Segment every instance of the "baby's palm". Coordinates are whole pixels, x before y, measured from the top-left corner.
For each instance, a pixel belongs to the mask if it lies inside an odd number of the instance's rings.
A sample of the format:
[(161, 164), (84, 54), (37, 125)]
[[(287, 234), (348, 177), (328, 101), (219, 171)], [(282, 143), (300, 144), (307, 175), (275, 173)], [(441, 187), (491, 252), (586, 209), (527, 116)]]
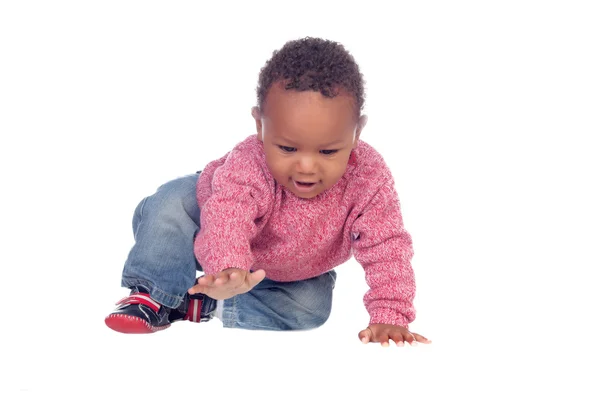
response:
[(265, 278), (265, 274), (264, 270), (260, 270), (252, 272), (236, 268), (230, 268), (215, 275), (205, 275), (197, 279), (197, 284), (188, 290), (188, 293), (193, 294), (202, 293), (216, 300), (224, 300), (249, 291), (261, 281)]

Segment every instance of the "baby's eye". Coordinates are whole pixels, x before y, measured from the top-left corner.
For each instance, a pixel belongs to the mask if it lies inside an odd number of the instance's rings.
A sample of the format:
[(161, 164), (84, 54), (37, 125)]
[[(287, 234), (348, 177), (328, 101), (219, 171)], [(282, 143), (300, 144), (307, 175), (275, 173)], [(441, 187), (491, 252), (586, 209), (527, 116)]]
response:
[(338, 152), (338, 150), (322, 150), (321, 153), (325, 155), (330, 155), (334, 154)]
[(296, 149), (292, 147), (284, 146), (279, 146), (279, 148), (285, 152), (294, 152)]

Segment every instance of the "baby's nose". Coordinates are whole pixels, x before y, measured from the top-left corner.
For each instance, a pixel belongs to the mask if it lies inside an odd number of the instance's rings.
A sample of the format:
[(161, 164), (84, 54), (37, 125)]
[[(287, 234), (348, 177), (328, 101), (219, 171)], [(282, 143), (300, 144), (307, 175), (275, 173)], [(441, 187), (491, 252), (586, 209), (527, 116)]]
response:
[(317, 164), (316, 161), (313, 156), (308, 155), (306, 156), (302, 156), (299, 161), (297, 165), (297, 171), (304, 174), (313, 174), (316, 172), (316, 168)]

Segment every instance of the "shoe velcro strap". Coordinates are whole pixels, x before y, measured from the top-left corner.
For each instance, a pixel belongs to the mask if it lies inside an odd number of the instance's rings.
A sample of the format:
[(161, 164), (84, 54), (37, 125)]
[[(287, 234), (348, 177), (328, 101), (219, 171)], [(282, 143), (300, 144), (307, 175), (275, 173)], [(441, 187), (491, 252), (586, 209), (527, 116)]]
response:
[(187, 313), (185, 317), (185, 320), (187, 320), (198, 323), (201, 322), (202, 299), (198, 299), (190, 298), (190, 301), (189, 301)]
[(143, 293), (137, 293), (126, 297), (120, 300), (115, 304), (120, 305), (129, 305), (142, 304), (147, 306), (151, 308), (154, 312), (158, 312), (161, 306), (160, 304), (151, 299), (149, 294)]

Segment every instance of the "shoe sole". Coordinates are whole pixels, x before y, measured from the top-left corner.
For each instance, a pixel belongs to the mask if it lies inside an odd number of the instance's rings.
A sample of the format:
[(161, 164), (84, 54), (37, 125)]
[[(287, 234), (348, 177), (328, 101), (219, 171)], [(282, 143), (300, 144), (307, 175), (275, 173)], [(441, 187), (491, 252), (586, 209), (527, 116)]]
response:
[(145, 334), (152, 333), (163, 330), (171, 326), (171, 324), (160, 326), (153, 326), (141, 318), (122, 314), (112, 314), (105, 318), (105, 324), (111, 329), (120, 333), (133, 334)]

